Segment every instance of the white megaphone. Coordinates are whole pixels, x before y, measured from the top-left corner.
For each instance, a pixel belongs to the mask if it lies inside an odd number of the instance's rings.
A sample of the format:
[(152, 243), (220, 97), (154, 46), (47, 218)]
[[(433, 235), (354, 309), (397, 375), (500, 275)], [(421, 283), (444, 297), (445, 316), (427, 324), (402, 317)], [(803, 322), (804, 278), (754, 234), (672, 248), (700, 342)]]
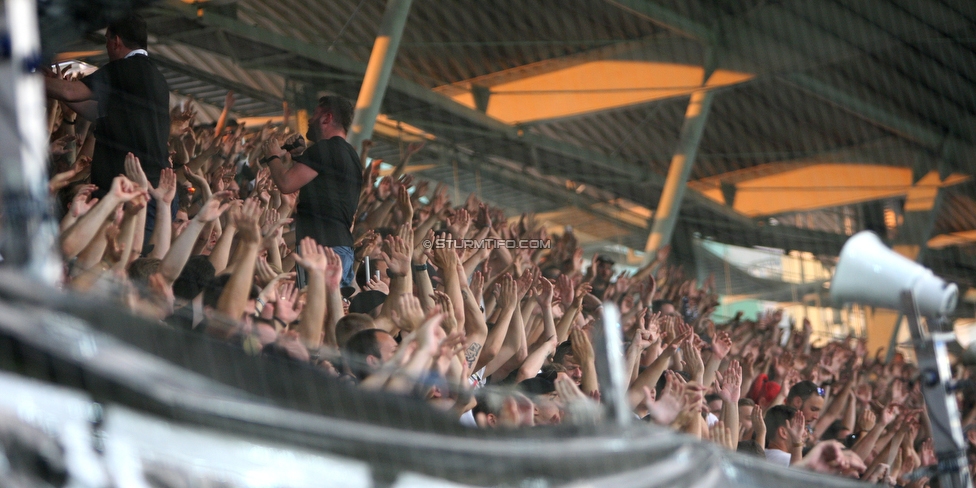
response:
[(903, 310), (902, 293), (908, 290), (912, 291), (920, 315), (932, 317), (949, 315), (957, 307), (958, 291), (956, 284), (948, 283), (934, 275), (932, 271), (886, 247), (876, 235), (869, 231), (862, 231), (850, 238), (845, 244), (840, 255), (840, 259), (831, 283), (831, 299), (835, 306), (853, 302), (890, 309)]

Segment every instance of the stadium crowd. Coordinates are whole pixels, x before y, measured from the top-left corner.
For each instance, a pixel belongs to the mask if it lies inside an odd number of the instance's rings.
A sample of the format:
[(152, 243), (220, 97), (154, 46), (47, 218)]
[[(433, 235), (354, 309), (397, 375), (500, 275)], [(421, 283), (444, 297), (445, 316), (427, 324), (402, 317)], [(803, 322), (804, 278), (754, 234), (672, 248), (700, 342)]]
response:
[[(779, 327), (782, 311), (717, 323), (711, 319), (719, 301), (712, 282), (699, 283), (669, 263), (667, 248), (636, 274), (614, 272), (614, 261), (601, 255), (588, 260), (571, 230), (552, 236), (529, 214), (513, 219), (472, 195), (463, 202), (450, 202), (446, 190), (403, 173), (408, 161), (423, 146), (411, 145), (389, 175), (380, 176), (380, 161), (368, 159), (369, 141), (350, 155), (344, 137), (353, 116), (349, 100), (325, 96), (313, 115), (307, 139), (284, 126), (247, 127), (229, 119), (235, 97), (230, 93), (217, 124), (197, 125), (192, 104), (173, 108), (165, 132), (167, 161), (149, 166), (132, 151), (124, 154), (116, 172), (96, 187), (90, 176), (108, 171), (95, 148), (105, 111), (86, 117), (76, 100), (50, 100), (51, 194), (59, 205), (65, 286), (78, 292), (111, 293), (134, 312), (179, 327), (240, 343), (258, 341), (260, 353), (308, 363), (365, 388), (417, 396), (473, 428), (527, 428), (546, 424), (598, 422), (602, 413), (594, 343), (606, 301), (618, 306), (626, 343), (620, 352), (630, 375), (627, 400), (634, 417), (782, 465), (894, 485), (928, 487), (929, 479), (909, 479), (909, 472), (937, 463), (915, 367), (898, 354), (889, 363), (858, 339), (835, 340), (813, 347), (809, 321), (790, 330)], [(964, 390), (958, 395), (965, 426), (976, 424), (976, 395)], [(450, 245), (500, 239), (544, 243), (520, 248)], [(971, 460), (976, 452), (976, 430), (967, 431)]]

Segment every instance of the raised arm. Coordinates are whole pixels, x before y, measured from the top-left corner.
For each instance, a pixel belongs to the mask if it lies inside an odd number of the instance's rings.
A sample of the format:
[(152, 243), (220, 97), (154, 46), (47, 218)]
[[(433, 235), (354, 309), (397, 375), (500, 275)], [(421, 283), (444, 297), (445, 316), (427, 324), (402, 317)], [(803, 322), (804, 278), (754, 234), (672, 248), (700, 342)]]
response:
[(329, 257), (326, 252), (334, 254), (331, 248), (327, 250), (317, 244), (311, 237), (307, 237), (300, 242), (300, 252), (295, 258), (297, 263), (305, 269), (308, 275), (307, 298), (298, 328), (299, 336), (307, 346), (315, 348), (322, 344), (322, 332), (326, 314), (327, 301), (326, 290), (326, 272), (329, 266)]
[[(259, 223), (259, 212), (245, 213), (247, 209), (245, 204), (245, 211), (237, 218), (239, 243), (235, 257), (236, 266), (217, 301), (217, 310), (227, 316), (237, 320), (241, 318), (245, 311), (254, 276), (254, 271), (261, 237)], [(227, 210), (227, 205), (220, 207), (221, 211)], [(220, 217), (218, 213), (214, 218)]]
[(193, 247), (201, 231), (211, 222), (216, 219), (229, 208), (230, 204), (221, 204), (221, 200), (231, 197), (231, 191), (215, 193), (188, 223), (184, 230), (173, 243), (169, 250), (162, 260), (159, 271), (168, 284), (172, 285), (179, 276), (185, 264), (191, 255)]
[(154, 229), (149, 241), (153, 248), (148, 257), (160, 259), (165, 256), (171, 246), (172, 222), (171, 206), (176, 194), (176, 176), (174, 171), (168, 167), (161, 171), (158, 188), (148, 190), (156, 203), (156, 211)]
[(110, 191), (89, 211), (80, 218), (61, 235), (60, 243), (65, 259), (73, 258), (86, 248), (100, 228), (105, 220), (115, 212), (117, 206), (133, 199), (142, 194), (141, 190), (133, 183), (123, 176), (118, 176), (113, 181)]
[[(509, 334), (508, 332), (515, 310), (518, 305), (517, 296), (517, 289), (514, 281), (510, 275), (506, 275), (502, 280), (502, 290), (499, 296), (501, 311), (499, 318), (487, 333), (487, 337), (484, 343), (484, 350), (478, 363), (474, 370), (479, 370), (490, 363), (501, 350)], [(480, 305), (477, 312), (481, 314)]]

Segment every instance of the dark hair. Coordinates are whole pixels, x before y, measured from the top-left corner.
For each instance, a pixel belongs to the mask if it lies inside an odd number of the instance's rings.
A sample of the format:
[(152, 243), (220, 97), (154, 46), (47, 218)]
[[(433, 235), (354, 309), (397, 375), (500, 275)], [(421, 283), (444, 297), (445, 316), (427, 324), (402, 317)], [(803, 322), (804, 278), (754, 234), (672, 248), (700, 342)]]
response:
[(324, 111), (333, 115), (333, 120), (342, 127), (344, 131), (348, 132), (352, 122), (354, 111), (352, 103), (346, 98), (335, 95), (330, 95), (319, 98), (318, 107), (323, 109)]
[(381, 329), (373, 328), (360, 331), (351, 336), (342, 349), (344, 363), (349, 370), (357, 379), (362, 380), (366, 378), (371, 372), (365, 361), (367, 356), (381, 357), (379, 346), (378, 333), (388, 333)]
[(765, 451), (761, 445), (757, 441), (753, 440), (746, 440), (738, 442), (736, 452), (759, 457), (765, 459)]
[(652, 312), (656, 313), (661, 311), (664, 305), (670, 305), (676, 308), (673, 303), (667, 300), (663, 299), (659, 299), (652, 302)]
[(335, 331), (337, 340), (339, 347), (344, 347), (347, 342), (352, 336), (361, 331), (374, 328), (374, 323), (373, 318), (365, 314), (357, 313), (349, 313), (338, 320), (335, 325)]
[(149, 278), (151, 275), (157, 272), (161, 264), (161, 260), (156, 258), (138, 258), (130, 263), (128, 269), (127, 274), (130, 280), (135, 284), (142, 286), (147, 286)]
[(349, 313), (358, 313), (369, 314), (376, 310), (383, 304), (388, 295), (376, 290), (366, 290), (355, 295), (351, 298), (349, 308)]
[(226, 274), (215, 277), (205, 285), (204, 292), (204, 305), (209, 307), (216, 308), (219, 298), (231, 276), (230, 274)]
[[(665, 374), (662, 373), (655, 385), (655, 393), (656, 397), (660, 395), (666, 385), (667, 378)], [(670, 369), (665, 372), (669, 371), (678, 375), (682, 377), (686, 382), (692, 379), (690, 374), (684, 371), (680, 371), (672, 369)]]
[(797, 409), (784, 405), (778, 405), (769, 409), (764, 415), (764, 421), (766, 428), (766, 446), (770, 445), (771, 440), (775, 439), (778, 429), (785, 426), (788, 421), (792, 420), (797, 412)]
[(789, 391), (785, 401), (788, 403), (794, 398), (799, 398), (803, 401), (805, 401), (814, 394), (820, 395), (820, 387), (815, 383), (808, 380), (797, 382)]
[(748, 398), (741, 398), (738, 402), (738, 407), (748, 407), (755, 406), (756, 404), (752, 399)]
[[(716, 400), (722, 400), (721, 396), (717, 394), (709, 394), (704, 397), (704, 399), (705, 403), (709, 403)], [(724, 404), (724, 399), (723, 402)]]
[(839, 437), (840, 432), (844, 430), (849, 430), (841, 419), (836, 421), (832, 422), (828, 428), (824, 432), (821, 437), (821, 440), (837, 440), (842, 441), (845, 440)]
[(189, 258), (183, 268), (179, 276), (173, 284), (173, 291), (175, 296), (187, 300), (191, 300), (197, 296), (210, 281), (214, 279), (215, 269), (213, 265), (206, 256), (200, 255), (196, 255)]
[(554, 382), (542, 377), (538, 377), (529, 378), (517, 384), (519, 388), (526, 393), (534, 395), (544, 395), (555, 391), (555, 387)]
[[(204, 305), (214, 308), (217, 308), (218, 301), (231, 277), (231, 274), (222, 274), (212, 279), (205, 285), (204, 294)], [(256, 285), (252, 285), (248, 297), (251, 301), (259, 296), (261, 290)]]
[(564, 359), (567, 354), (571, 354), (572, 350), (572, 346), (570, 341), (566, 340), (558, 345), (554, 353), (552, 362), (555, 364), (562, 364)]
[(109, 24), (106, 31), (106, 37), (118, 36), (126, 47), (130, 49), (146, 49), (148, 44), (147, 25), (146, 21), (138, 14), (131, 14)]

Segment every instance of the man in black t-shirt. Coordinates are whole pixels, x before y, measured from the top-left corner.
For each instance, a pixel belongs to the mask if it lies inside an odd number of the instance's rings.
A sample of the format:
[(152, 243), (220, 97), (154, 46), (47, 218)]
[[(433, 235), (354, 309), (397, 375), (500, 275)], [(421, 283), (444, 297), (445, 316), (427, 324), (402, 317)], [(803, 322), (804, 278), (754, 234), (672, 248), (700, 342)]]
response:
[[(138, 157), (150, 183), (157, 187), (161, 169), (169, 167), (167, 144), (170, 124), (168, 83), (150, 60), (147, 51), (147, 28), (145, 20), (137, 15), (131, 15), (109, 25), (106, 31), (106, 47), (110, 62), (91, 75), (79, 81), (70, 81), (47, 77), (46, 86), (48, 96), (68, 103), (71, 108), (87, 119), (94, 121), (96, 142), (92, 164), (92, 183), (99, 187), (95, 195), (100, 197), (108, 191), (114, 177), (124, 174), (124, 159), (129, 151)], [(155, 214), (150, 210), (146, 219), (153, 219)], [(147, 231), (153, 225), (147, 221)]]
[(297, 207), (297, 243), (305, 237), (311, 237), (320, 245), (332, 248), (341, 257), (343, 268), (342, 286), (349, 286), (353, 280), (354, 243), (351, 230), (363, 183), (359, 157), (356, 151), (345, 139), (352, 120), (354, 106), (346, 99), (335, 95), (321, 98), (309, 122), (307, 140), (315, 143), (295, 159), (290, 168), (286, 168), (282, 158), (290, 158), (290, 154), (275, 144), (266, 144), (266, 150), (272, 158), (269, 162), (272, 177), (279, 189), (286, 194), (301, 190)]

